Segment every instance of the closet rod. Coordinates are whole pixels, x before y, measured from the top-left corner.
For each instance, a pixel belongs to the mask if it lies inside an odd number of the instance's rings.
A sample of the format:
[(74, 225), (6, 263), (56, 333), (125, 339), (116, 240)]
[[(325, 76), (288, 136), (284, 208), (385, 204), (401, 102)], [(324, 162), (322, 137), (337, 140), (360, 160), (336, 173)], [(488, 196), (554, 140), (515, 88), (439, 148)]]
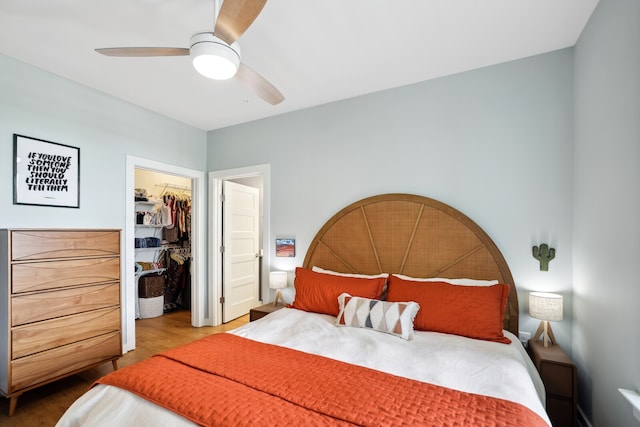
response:
[(191, 192), (191, 187), (189, 186), (184, 186), (173, 184), (168, 183), (164, 183), (162, 184), (155, 184), (155, 186), (159, 187), (163, 187), (163, 189), (161, 195), (168, 189), (180, 190), (184, 192), (185, 191)]

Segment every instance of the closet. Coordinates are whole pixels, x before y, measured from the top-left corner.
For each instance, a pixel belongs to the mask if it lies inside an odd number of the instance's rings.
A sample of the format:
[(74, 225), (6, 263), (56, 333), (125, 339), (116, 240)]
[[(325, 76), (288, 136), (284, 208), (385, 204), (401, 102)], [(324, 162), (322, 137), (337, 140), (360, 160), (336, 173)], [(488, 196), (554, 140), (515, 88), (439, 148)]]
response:
[(191, 310), (192, 270), (191, 241), (191, 179), (146, 169), (136, 168), (135, 174), (135, 218), (135, 260), (136, 296), (136, 319), (157, 317), (174, 310)]

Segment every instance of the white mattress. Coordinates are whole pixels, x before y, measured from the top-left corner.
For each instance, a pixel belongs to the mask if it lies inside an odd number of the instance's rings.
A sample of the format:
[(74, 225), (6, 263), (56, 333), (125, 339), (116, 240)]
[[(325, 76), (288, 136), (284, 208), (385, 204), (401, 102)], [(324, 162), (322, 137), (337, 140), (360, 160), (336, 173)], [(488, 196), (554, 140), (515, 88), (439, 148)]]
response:
[[(513, 343), (508, 345), (431, 332), (417, 332), (412, 340), (406, 341), (398, 337), (371, 330), (336, 326), (334, 317), (285, 308), (229, 332), (246, 338), (287, 347), (332, 358), (413, 379), (444, 386), (458, 390), (511, 400), (529, 407), (551, 425), (544, 409), (544, 389), (540, 378), (533, 364), (516, 337), (505, 331)], [(109, 386), (100, 385), (91, 389), (77, 400), (57, 423), (57, 427), (100, 427), (115, 426), (155, 427), (164, 425), (178, 427), (195, 425), (183, 418), (123, 390)]]

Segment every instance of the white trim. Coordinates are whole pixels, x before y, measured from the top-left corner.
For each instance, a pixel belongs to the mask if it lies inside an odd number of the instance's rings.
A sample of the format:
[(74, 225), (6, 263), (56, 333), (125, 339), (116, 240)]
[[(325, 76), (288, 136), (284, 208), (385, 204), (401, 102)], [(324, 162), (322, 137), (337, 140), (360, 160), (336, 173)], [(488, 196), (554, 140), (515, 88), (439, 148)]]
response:
[(193, 289), (191, 306), (192, 318), (192, 325), (198, 327), (212, 324), (210, 319), (206, 317), (206, 247), (205, 243), (206, 227), (206, 213), (205, 209), (206, 191), (205, 173), (173, 165), (127, 155), (126, 161), (125, 206), (125, 227), (124, 240), (121, 244), (123, 250), (125, 263), (121, 268), (121, 275), (125, 280), (121, 290), (123, 333), (123, 354), (135, 348), (135, 249), (134, 244), (135, 230), (133, 218), (135, 213), (134, 193), (135, 183), (135, 168), (141, 168), (183, 176), (192, 180), (192, 215), (191, 250), (194, 257), (192, 276)]
[[(209, 210), (210, 214), (209, 221), (209, 281), (212, 285), (208, 308), (214, 326), (222, 323), (222, 306), (219, 302), (222, 288), (222, 276), (221, 272), (222, 258), (219, 248), (223, 245), (221, 233), (215, 231), (222, 229), (222, 205), (221, 198), (223, 181), (250, 177), (261, 176), (263, 180), (263, 219), (262, 236), (263, 246), (268, 245), (270, 240), (270, 163), (240, 168), (209, 172)], [(268, 291), (268, 277), (270, 262), (270, 251), (263, 250), (263, 267), (261, 282), (263, 284), (262, 295), (266, 295)]]
[(633, 414), (636, 418), (636, 419), (640, 421), (640, 395), (635, 390), (631, 390), (620, 388), (618, 390), (631, 405), (633, 409)]

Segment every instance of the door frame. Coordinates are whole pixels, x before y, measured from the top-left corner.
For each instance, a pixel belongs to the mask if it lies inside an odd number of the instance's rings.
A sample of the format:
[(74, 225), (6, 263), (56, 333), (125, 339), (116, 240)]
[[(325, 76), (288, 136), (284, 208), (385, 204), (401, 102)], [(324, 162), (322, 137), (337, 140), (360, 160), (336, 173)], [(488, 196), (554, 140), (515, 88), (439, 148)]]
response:
[(123, 336), (123, 354), (135, 349), (135, 243), (135, 201), (133, 196), (135, 187), (135, 168), (152, 170), (156, 172), (182, 176), (192, 180), (192, 195), (191, 206), (192, 218), (191, 241), (191, 251), (193, 259), (191, 277), (192, 283), (191, 324), (195, 327), (210, 325), (212, 320), (206, 316), (206, 241), (205, 237), (206, 229), (206, 184), (204, 172), (142, 158), (127, 155), (126, 159), (125, 202), (125, 226), (124, 241), (120, 244), (124, 247), (125, 261), (121, 269), (121, 275), (124, 279), (124, 285), (121, 289)]
[(268, 295), (268, 278), (270, 267), (270, 251), (263, 248), (270, 244), (270, 163), (245, 167), (209, 172), (209, 248), (209, 283), (211, 283), (208, 311), (214, 326), (220, 325), (222, 321), (222, 305), (219, 300), (222, 293), (222, 254), (220, 250), (223, 243), (221, 234), (222, 226), (222, 181), (231, 180), (259, 176), (263, 179), (262, 194), (263, 211), (262, 226), (262, 262), (263, 266), (260, 283), (262, 284), (261, 295)]

